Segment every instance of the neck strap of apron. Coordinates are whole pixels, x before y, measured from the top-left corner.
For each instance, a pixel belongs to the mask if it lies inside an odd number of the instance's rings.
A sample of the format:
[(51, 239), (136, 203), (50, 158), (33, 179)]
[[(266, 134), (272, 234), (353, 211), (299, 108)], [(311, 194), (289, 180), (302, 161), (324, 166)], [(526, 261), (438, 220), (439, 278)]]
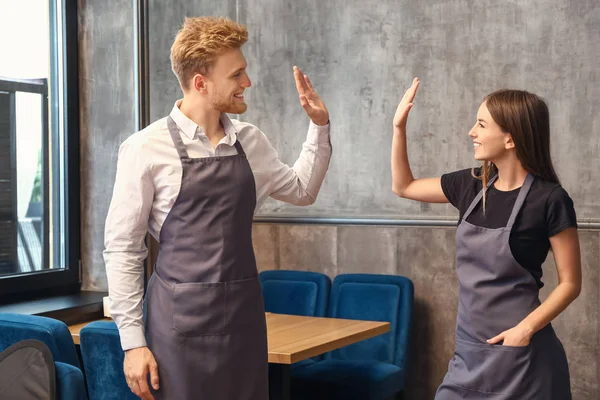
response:
[(242, 147), (240, 142), (236, 138), (234, 145), (239, 155), (241, 155), (245, 156), (245, 152)]
[(520, 210), (531, 187), (533, 182), (534, 178), (532, 174), (528, 173), (524, 183), (520, 190), (517, 198), (507, 225), (508, 228), (512, 228), (513, 225)]
[[(477, 195), (471, 203), (469, 207), (463, 216), (463, 220), (465, 220), (469, 217), (471, 213), (482, 198), (483, 196), (483, 188)], [(487, 182), (486, 190), (494, 183), (498, 176), (497, 174), (490, 179), (488, 183)]]
[(174, 120), (169, 116), (167, 119), (167, 123), (168, 129), (174, 143), (180, 159), (188, 159), (189, 157), (186, 149), (181, 138), (181, 135), (177, 126)]
[[(528, 173), (524, 182), (520, 190), (517, 198), (514, 205), (506, 227), (511, 229), (528, 193), (530, 189), (533, 182), (534, 178), (532, 174)], [(465, 221), (470, 215), (483, 196), (483, 188), (476, 196), (463, 216), (462, 220)], [(495, 182), (498, 177), (497, 173), (495, 176), (491, 178), (487, 185), (486, 190), (490, 188), (493, 183)]]

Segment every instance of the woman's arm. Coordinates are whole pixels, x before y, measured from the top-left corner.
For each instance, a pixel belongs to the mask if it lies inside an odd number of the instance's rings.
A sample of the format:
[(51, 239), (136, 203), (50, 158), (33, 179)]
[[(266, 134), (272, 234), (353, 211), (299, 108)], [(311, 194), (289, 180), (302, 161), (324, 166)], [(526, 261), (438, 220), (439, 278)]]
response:
[(397, 108), (393, 124), (393, 135), (391, 161), (392, 175), (392, 191), (400, 197), (424, 202), (437, 203), (449, 203), (442, 189), (441, 182), (441, 178), (437, 178), (415, 179), (412, 174), (409, 163), (407, 154), (406, 133), (406, 125), (409, 112), (413, 105), (413, 100), (420, 82), (415, 77), (411, 87), (407, 90)]
[(554, 319), (580, 294), (582, 281), (579, 239), (577, 228), (569, 228), (550, 238), (551, 247), (553, 252), (558, 274), (559, 283), (543, 303), (515, 327), (502, 333), (494, 338), (490, 339), (488, 343), (497, 343), (503, 339), (505, 345), (516, 346), (524, 346), (528, 344), (533, 334), (541, 329)]

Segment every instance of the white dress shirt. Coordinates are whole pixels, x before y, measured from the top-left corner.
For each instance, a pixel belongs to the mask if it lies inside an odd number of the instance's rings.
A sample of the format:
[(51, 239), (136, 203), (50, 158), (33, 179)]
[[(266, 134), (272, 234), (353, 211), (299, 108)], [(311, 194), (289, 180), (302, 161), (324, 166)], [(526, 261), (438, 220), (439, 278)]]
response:
[[(145, 236), (147, 231), (158, 240), (161, 228), (180, 191), (182, 172), (181, 162), (168, 129), (166, 116), (129, 137), (120, 145), (113, 195), (106, 221), (104, 257), (108, 279), (110, 312), (119, 329), (122, 347), (126, 350), (146, 345), (142, 314), (143, 286), (143, 261), (147, 255)], [(307, 136), (298, 159), (291, 168), (280, 161), (277, 153), (264, 134), (256, 127), (248, 123), (232, 120), (225, 114), (220, 115), (225, 134), (215, 149), (201, 128), (183, 114), (179, 108), (181, 100), (175, 104), (170, 114), (178, 127), (184, 144), (190, 158), (197, 158), (232, 155), (238, 154), (233, 144), (239, 140), (246, 154), (255, 179), (257, 202), (255, 212), (269, 196), (296, 205), (310, 205), (315, 201), (329, 164), (331, 153), (329, 125), (321, 126), (310, 123)]]

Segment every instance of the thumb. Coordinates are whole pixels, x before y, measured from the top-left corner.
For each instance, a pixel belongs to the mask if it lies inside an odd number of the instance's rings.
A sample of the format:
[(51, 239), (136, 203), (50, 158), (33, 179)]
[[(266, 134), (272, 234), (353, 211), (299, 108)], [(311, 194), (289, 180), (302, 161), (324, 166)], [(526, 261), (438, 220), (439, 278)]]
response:
[(405, 105), (403, 111), (403, 116), (407, 116), (409, 112), (412, 108), (414, 104), (413, 103), (409, 103)]
[(495, 344), (499, 342), (504, 339), (504, 332), (492, 338), (487, 340), (488, 343), (491, 344)]
[(150, 371), (151, 381), (152, 387), (156, 390), (160, 389), (159, 388), (159, 382), (158, 367), (156, 363), (157, 362), (151, 362), (150, 365)]
[(305, 95), (301, 95), (299, 96), (302, 107), (308, 112), (311, 108), (309, 104), (309, 102), (306, 96)]

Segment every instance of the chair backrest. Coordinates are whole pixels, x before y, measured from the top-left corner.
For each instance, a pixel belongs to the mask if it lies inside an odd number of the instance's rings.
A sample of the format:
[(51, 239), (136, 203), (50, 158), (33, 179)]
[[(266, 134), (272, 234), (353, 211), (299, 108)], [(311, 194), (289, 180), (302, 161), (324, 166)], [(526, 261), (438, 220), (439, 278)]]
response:
[(331, 281), (329, 277), (321, 273), (304, 271), (280, 270), (274, 270), (270, 271), (264, 271), (259, 274), (259, 278), (261, 282), (265, 306), (265, 311), (274, 313), (298, 315), (324, 317), (327, 311), (327, 306), (331, 285)]
[(0, 353), (0, 396), (4, 399), (56, 399), (56, 375), (55, 366), (52, 355), (47, 345), (37, 340), (27, 339), (11, 345)]
[(335, 318), (391, 322), (390, 332), (340, 349), (327, 354), (327, 359), (357, 360), (371, 360), (391, 363), (405, 369), (408, 355), (410, 330), (411, 326), (414, 291), (413, 282), (407, 277), (392, 275), (358, 274), (341, 274), (334, 279), (329, 303), (328, 316)]
[(55, 361), (65, 363), (80, 368), (79, 360), (77, 356), (77, 352), (70, 332), (67, 326), (64, 322), (50, 318), (41, 316), (9, 313), (0, 313), (0, 352), (13, 344), (23, 340), (30, 339), (38, 340), (44, 343), (50, 350)]
[(126, 383), (123, 369), (124, 353), (121, 346), (119, 333), (116, 324), (111, 321), (95, 321), (83, 327), (80, 332), (80, 347), (85, 370), (89, 397), (92, 400), (140, 400), (131, 391)]

